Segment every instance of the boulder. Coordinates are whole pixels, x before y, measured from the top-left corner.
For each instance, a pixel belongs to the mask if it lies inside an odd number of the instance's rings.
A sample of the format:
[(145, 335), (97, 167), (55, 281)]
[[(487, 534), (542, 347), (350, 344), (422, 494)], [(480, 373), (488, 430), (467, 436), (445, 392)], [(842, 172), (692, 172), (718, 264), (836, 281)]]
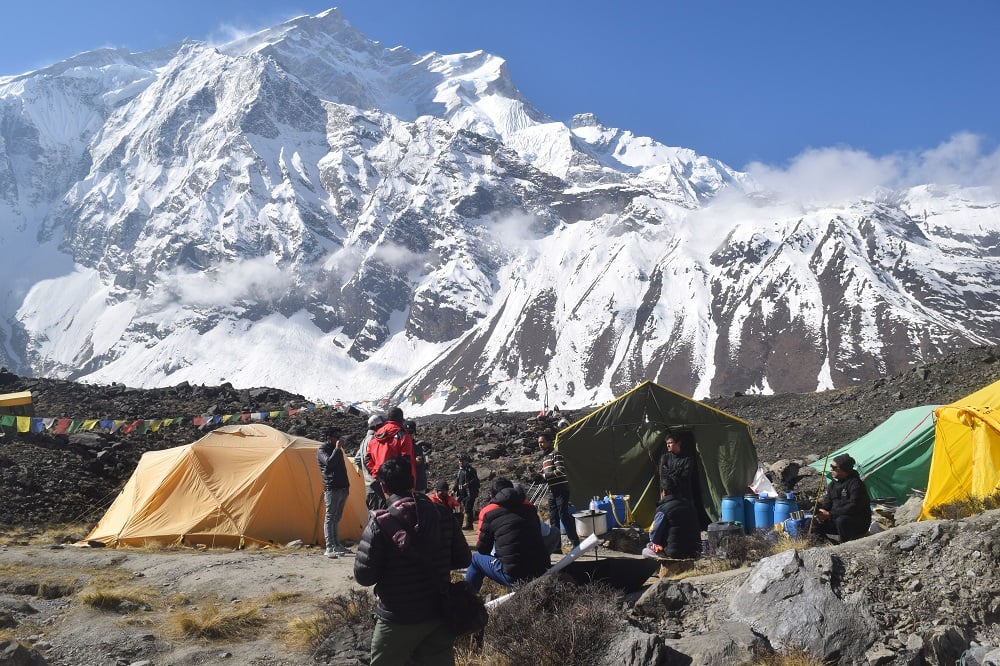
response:
[(686, 636), (678, 639), (667, 639), (663, 642), (668, 649), (666, 661), (660, 662), (650, 662), (670, 665), (711, 666), (730, 666), (734, 664), (751, 663), (760, 651), (768, 647), (766, 641), (755, 633), (747, 624), (740, 622), (727, 622), (715, 630), (697, 635)]
[(876, 623), (864, 605), (849, 603), (841, 598), (835, 588), (837, 564), (828, 549), (812, 549), (807, 551), (788, 550), (760, 561), (730, 599), (730, 610), (734, 620), (745, 622), (777, 648), (796, 646), (827, 661), (839, 663), (862, 662), (876, 635)]
[(666, 651), (660, 636), (644, 632), (635, 627), (629, 626), (625, 630), (609, 635), (607, 648), (603, 656), (595, 663), (599, 666), (643, 666), (663, 663), (666, 658)]

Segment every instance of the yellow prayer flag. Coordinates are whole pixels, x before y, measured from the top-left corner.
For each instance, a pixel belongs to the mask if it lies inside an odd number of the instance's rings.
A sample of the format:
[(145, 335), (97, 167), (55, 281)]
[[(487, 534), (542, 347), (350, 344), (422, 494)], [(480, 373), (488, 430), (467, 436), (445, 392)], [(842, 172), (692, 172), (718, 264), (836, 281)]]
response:
[(26, 433), (30, 431), (31, 417), (25, 416), (16, 416), (16, 422), (17, 432), (22, 433)]

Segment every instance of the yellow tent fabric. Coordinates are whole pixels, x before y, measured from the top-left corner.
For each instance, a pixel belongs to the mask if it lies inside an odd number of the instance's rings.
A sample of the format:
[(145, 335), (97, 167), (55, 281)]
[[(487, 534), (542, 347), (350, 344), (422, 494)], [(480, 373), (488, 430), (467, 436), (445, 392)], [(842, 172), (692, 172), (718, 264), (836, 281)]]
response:
[[(212, 547), (240, 547), (249, 543), (282, 544), (298, 539), (307, 544), (323, 544), (325, 508), (322, 481), (316, 458), (319, 441), (293, 436), (262, 424), (223, 426), (191, 444), (144, 454), (124, 488), (86, 540), (115, 545), (142, 545), (146, 542), (200, 544)], [(347, 465), (351, 491), (338, 530), (342, 539), (358, 539), (368, 519), (363, 476), (349, 459)]]
[(926, 493), (920, 519), (932, 518), (931, 511), (936, 507), (969, 497), (984, 497), (1000, 491), (1000, 380), (950, 404), (936, 409), (936, 434)]
[(32, 395), (30, 391), (23, 391), (21, 392), (0, 394), (0, 407), (8, 407), (29, 405), (32, 404)]

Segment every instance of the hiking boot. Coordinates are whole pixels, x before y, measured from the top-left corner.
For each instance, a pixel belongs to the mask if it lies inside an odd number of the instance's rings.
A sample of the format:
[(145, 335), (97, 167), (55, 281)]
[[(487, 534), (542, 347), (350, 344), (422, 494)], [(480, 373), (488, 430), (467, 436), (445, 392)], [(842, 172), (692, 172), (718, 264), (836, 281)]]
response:
[(334, 553), (339, 556), (345, 556), (354, 555), (355, 553), (343, 546), (337, 545), (333, 550)]
[(332, 559), (337, 559), (338, 555), (335, 551), (331, 550), (327, 550), (325, 553), (325, 557)]

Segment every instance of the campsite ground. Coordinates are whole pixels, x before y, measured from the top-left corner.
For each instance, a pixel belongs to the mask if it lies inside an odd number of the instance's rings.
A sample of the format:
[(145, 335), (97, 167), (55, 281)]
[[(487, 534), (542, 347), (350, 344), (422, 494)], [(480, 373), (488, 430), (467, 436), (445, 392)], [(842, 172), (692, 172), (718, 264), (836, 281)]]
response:
[[(353, 581), (353, 558), (327, 559), (319, 549), (267, 551), (198, 551), (191, 549), (167, 551), (118, 550), (49, 546), (0, 546), (0, 619), (7, 613), (21, 618), (12, 634), (37, 648), (51, 664), (112, 665), (142, 662), (161, 664), (299, 664), (309, 661), (309, 651), (292, 632), (289, 623), (316, 615), (321, 601), (356, 587)], [(263, 624), (238, 640), (185, 637), (179, 623), (186, 614), (200, 617), (214, 609), (225, 612), (258, 607)], [(99, 591), (140, 599), (106, 611), (79, 601), (85, 595)]]

